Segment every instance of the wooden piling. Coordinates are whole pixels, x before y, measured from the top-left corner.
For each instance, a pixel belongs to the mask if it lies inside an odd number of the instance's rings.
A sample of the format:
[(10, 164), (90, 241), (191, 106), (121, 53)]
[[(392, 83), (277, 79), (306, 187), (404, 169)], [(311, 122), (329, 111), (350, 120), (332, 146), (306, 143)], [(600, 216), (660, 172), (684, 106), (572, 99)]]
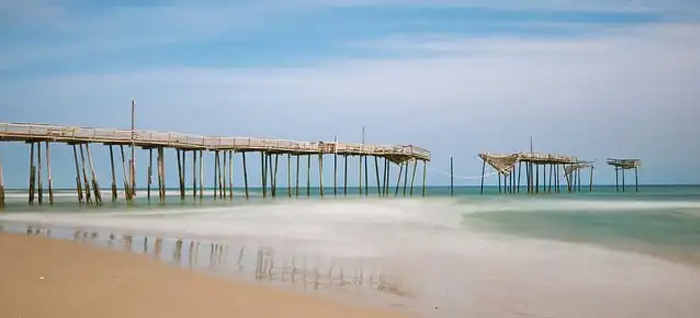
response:
[[(454, 194), (454, 171), (453, 162), (453, 158), (451, 155), (450, 160), (450, 193), (452, 197)], [(500, 176), (499, 178), (499, 193), (500, 191)]]
[(293, 197), (292, 196), (292, 189), (291, 182), (292, 184), (291, 177), (291, 154), (287, 154), (287, 193), (289, 198)]
[[(213, 190), (213, 199), (216, 200), (218, 196), (218, 162), (219, 164), (218, 157), (218, 151), (214, 151), (214, 163)], [(262, 157), (262, 152), (261, 155)]]
[(404, 175), (403, 194), (404, 198), (407, 194), (408, 176), (408, 172), (410, 164), (409, 160), (404, 163), (405, 164)]
[(484, 192), (484, 183), (485, 175), (486, 159), (483, 159), (482, 168), (481, 178), (480, 185), (480, 193), (483, 194)]
[[(119, 145), (122, 162), (123, 169), (124, 189), (125, 199), (128, 201), (132, 200), (131, 199), (130, 190), (129, 192), (128, 176), (126, 168), (126, 160), (124, 152), (123, 145)], [(82, 149), (81, 152), (82, 154)], [(84, 170), (83, 173), (84, 175)]]
[(324, 195), (323, 176), (323, 154), (320, 153), (318, 156), (319, 166), (319, 184), (320, 196), (323, 197)]
[(165, 200), (164, 191), (164, 168), (163, 155), (164, 155), (162, 147), (158, 147), (160, 148), (157, 148), (157, 159), (158, 181), (158, 187), (159, 201), (163, 204)]
[(4, 208), (5, 206), (5, 191), (3, 174), (3, 170), (2, 161), (0, 157), (0, 208)]
[(636, 167), (634, 168), (635, 172), (635, 192), (639, 192), (638, 183), (638, 168)]
[(245, 193), (246, 199), (249, 199), (249, 192), (248, 181), (247, 172), (246, 157), (246, 153), (244, 152), (242, 152), (242, 159), (243, 169), (244, 181)]
[(535, 167), (535, 193), (539, 193), (539, 164), (536, 164)]
[(590, 167), (590, 171), (589, 188), (589, 192), (592, 192), (593, 190), (593, 173), (594, 167), (592, 164)]
[(277, 191), (277, 180), (278, 164), (278, 160), (279, 154), (275, 154), (273, 174), (271, 180), (272, 178), (272, 189), (273, 197), (276, 197)]
[(85, 146), (87, 154), (91, 172), (92, 178), (92, 184), (94, 193), (95, 201), (96, 203), (101, 204), (103, 200), (102, 199), (101, 193), (96, 172), (94, 168), (94, 166), (89, 146), (86, 142)]
[(615, 185), (616, 187), (616, 191), (620, 192), (619, 191), (619, 171), (618, 173), (619, 168), (617, 167), (615, 167), (616, 179), (615, 178), (616, 182)]
[(181, 153), (180, 149), (176, 149), (177, 164), (179, 181), (179, 188), (180, 196), (181, 200), (184, 200), (184, 189), (183, 172), (181, 158)]
[[(222, 199), (224, 198), (226, 189), (224, 188), (226, 187), (224, 177), (225, 179), (225, 166), (222, 165), (222, 160), (220, 151), (217, 151), (218, 174), (219, 190), (219, 198)], [(224, 158), (225, 156), (225, 151), (224, 153)], [(225, 164), (225, 159), (223, 161)]]
[(626, 189), (625, 182), (625, 169), (623, 168), (621, 168), (622, 184), (622, 192), (625, 192), (625, 187)]
[(389, 160), (387, 160), (386, 172), (387, 178), (385, 188), (385, 196), (389, 197), (390, 185), (390, 181), (391, 171), (390, 173), (391, 167), (391, 161)]
[(192, 194), (193, 202), (196, 200), (197, 196), (197, 150), (192, 150)]
[(368, 161), (368, 157), (366, 154), (364, 157), (364, 168), (365, 166), (364, 172), (365, 192), (365, 196), (368, 196), (369, 192), (369, 183), (368, 179), (369, 171)]
[(265, 152), (260, 152), (261, 156), (261, 182), (263, 194), (263, 198), (267, 197), (267, 191), (266, 178), (267, 180), (266, 173), (267, 168), (266, 165), (266, 156)]
[(580, 169), (577, 169), (577, 173), (578, 189), (579, 193), (581, 190), (581, 185), (582, 183), (581, 178)]
[[(116, 176), (115, 166), (114, 164), (113, 145), (109, 145), (110, 156), (111, 176), (111, 194), (112, 202), (116, 201), (118, 197), (117, 195)], [(149, 187), (148, 191), (149, 195), (149, 200), (150, 198), (150, 181), (149, 183)], [(149, 169), (150, 171), (150, 166)]]
[(311, 174), (310, 176), (311, 166), (311, 155), (307, 155), (307, 177), (306, 179), (307, 181), (306, 192), (308, 198), (310, 196)]
[(43, 178), (42, 173), (41, 142), (37, 142), (37, 175), (36, 175), (38, 183), (38, 202), (41, 206), (43, 203), (43, 187), (42, 182)]
[[(198, 179), (199, 187), (199, 198), (201, 202), (203, 200), (204, 184), (204, 165), (203, 154), (203, 150), (199, 150), (199, 181)], [(246, 198), (248, 194), (247, 189), (247, 177), (246, 180)], [(243, 154), (243, 157), (245, 157), (245, 154)]]
[(426, 193), (426, 183), (427, 165), (427, 161), (425, 160), (423, 160), (423, 169), (422, 188), (422, 196), (425, 197)]
[(520, 193), (521, 187), (521, 178), (522, 166), (522, 162), (520, 161), (518, 161), (518, 170), (517, 181), (517, 185), (516, 192), (519, 193)]
[(395, 190), (395, 196), (398, 196), (399, 189), (403, 173), (403, 164), (399, 164), (400, 168), (400, 170), (397, 178), (397, 182)]
[(338, 152), (334, 153), (334, 173), (333, 177), (334, 191), (334, 196), (337, 196), (337, 153)]
[(374, 156), (375, 169), (376, 177), (377, 190), (378, 196), (381, 196), (380, 179), (379, 173), (378, 158), (377, 156)]
[(359, 194), (361, 197), (363, 192), (362, 181), (362, 170), (363, 172), (362, 165), (362, 155), (360, 155), (358, 156), (359, 168), (358, 172), (359, 179), (358, 186), (359, 190)]
[(388, 196), (388, 172), (389, 160), (385, 156), (384, 161), (383, 177), (382, 186), (382, 195), (384, 196)]
[(76, 173), (76, 190), (78, 194), (78, 199), (79, 203), (83, 203), (83, 196), (82, 187), (80, 179), (81, 179), (79, 166), (76, 147), (75, 148), (75, 144), (72, 144), (72, 146), (74, 157), (74, 161)]
[(233, 199), (234, 192), (233, 185), (234, 170), (233, 169), (233, 155), (234, 151), (230, 150), (229, 151), (229, 165), (228, 163), (229, 171), (229, 200), (232, 201)]
[(299, 195), (300, 185), (299, 187), (300, 181), (300, 156), (298, 153), (296, 156), (296, 167), (295, 186), (295, 197), (298, 197)]
[(499, 194), (502, 193), (501, 184), (502, 180), (501, 179), (501, 173), (499, 172), (497, 177), (498, 179), (498, 188)]
[(52, 182), (51, 161), (49, 142), (50, 141), (46, 141), (45, 143), (46, 147), (46, 157), (47, 173), (47, 177), (49, 196), (49, 204), (53, 206), (54, 200), (54, 198)]
[(348, 156), (346, 155), (344, 155), (344, 195), (347, 196), (348, 184), (347, 178), (348, 172)]
[(413, 169), (411, 181), (410, 190), (410, 196), (413, 196), (413, 192), (415, 180), (417, 167), (417, 160), (413, 160)]
[(85, 154), (84, 156), (83, 144), (79, 144), (80, 152), (81, 156), (82, 170), (83, 177), (86, 202), (90, 203), (92, 201), (92, 197), (90, 185), (86, 171)]

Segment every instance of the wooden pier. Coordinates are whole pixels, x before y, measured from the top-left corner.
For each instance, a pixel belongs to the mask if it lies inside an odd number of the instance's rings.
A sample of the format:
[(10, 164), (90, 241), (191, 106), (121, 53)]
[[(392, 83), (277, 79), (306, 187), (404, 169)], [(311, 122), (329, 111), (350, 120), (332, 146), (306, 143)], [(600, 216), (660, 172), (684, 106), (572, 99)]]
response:
[(568, 192), (582, 191), (581, 170), (590, 169), (590, 175), (588, 187), (589, 191), (593, 191), (593, 163), (588, 161), (580, 161), (578, 157), (545, 153), (524, 152), (508, 154), (480, 153), (479, 156), (483, 161), (481, 177), (480, 193), (484, 193), (484, 182), (486, 175), (486, 168), (487, 164), (495, 170), (498, 176), (498, 192), (515, 194), (521, 192), (521, 181), (524, 167), (527, 193), (533, 194), (538, 193), (560, 193), (562, 184), (560, 178), (562, 174), (565, 179)]
[[(165, 202), (165, 148), (176, 149), (180, 198), (186, 200), (185, 178), (188, 156), (192, 163), (192, 198), (202, 200), (204, 196), (204, 153), (211, 153), (214, 161), (214, 176), (211, 181), (215, 199), (233, 200), (234, 156), (240, 153), (243, 180), (246, 198), (250, 197), (246, 155), (252, 153), (260, 154), (262, 197), (278, 196), (277, 175), (280, 156), (286, 157), (287, 171), (287, 196), (292, 197), (292, 157), (295, 157), (296, 175), (294, 196), (299, 196), (300, 161), (306, 155), (307, 171), (306, 196), (310, 196), (311, 181), (310, 174), (312, 157), (317, 157), (320, 195), (325, 196), (323, 184), (324, 156), (333, 156), (333, 195), (339, 195), (337, 180), (338, 168), (338, 156), (344, 157), (344, 177), (343, 195), (347, 195), (348, 157), (357, 157), (359, 166), (359, 194), (365, 196), (375, 192), (377, 196), (389, 196), (390, 172), (391, 165), (400, 166), (395, 195), (399, 195), (398, 188), (403, 177), (403, 196), (412, 195), (418, 162), (423, 162), (423, 185), (422, 194), (425, 195), (425, 180), (427, 163), (430, 159), (430, 152), (422, 148), (409, 145), (373, 145), (333, 142), (306, 142), (267, 138), (202, 136), (165, 132), (78, 127), (44, 124), (0, 123), (0, 141), (28, 143), (30, 150), (28, 202), (43, 204), (43, 172), (47, 174), (49, 203), (53, 205), (50, 146), (53, 142), (71, 145), (73, 152), (77, 201), (83, 203), (101, 203), (103, 200), (90, 146), (99, 145), (109, 147), (111, 170), (111, 201), (117, 201), (117, 179), (114, 156), (115, 148), (119, 150), (122, 168), (124, 198), (132, 202), (136, 196), (135, 148), (147, 150), (149, 155), (146, 197), (150, 200), (153, 174), (157, 172), (158, 196), (161, 202)], [(369, 157), (373, 157), (376, 179), (376, 191), (369, 188)], [(0, 160), (0, 208), (5, 204), (2, 165)], [(131, 158), (126, 158), (124, 146), (131, 147)], [(408, 171), (412, 164), (412, 174), (410, 186), (408, 182)], [(153, 167), (153, 149), (156, 153), (156, 168)], [(45, 149), (45, 159), (42, 163), (42, 145)], [(380, 177), (380, 165), (383, 158), (383, 171)], [(41, 169), (45, 163), (46, 170)]]
[(607, 159), (607, 164), (614, 167), (616, 175), (616, 191), (620, 191), (619, 178), (620, 172), (622, 177), (622, 192), (625, 192), (625, 170), (629, 170), (633, 169), (635, 176), (635, 191), (638, 192), (639, 191), (638, 180), (638, 169), (641, 165), (641, 159)]

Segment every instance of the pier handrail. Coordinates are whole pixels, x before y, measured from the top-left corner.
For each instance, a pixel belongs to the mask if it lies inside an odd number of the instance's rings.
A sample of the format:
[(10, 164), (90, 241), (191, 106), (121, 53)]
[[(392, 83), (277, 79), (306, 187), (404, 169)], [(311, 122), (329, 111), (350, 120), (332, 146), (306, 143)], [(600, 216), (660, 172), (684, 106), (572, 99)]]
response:
[(187, 149), (253, 151), (307, 153), (322, 153), (329, 154), (399, 156), (422, 160), (430, 160), (430, 152), (425, 149), (411, 145), (365, 145), (357, 143), (343, 143), (326, 141), (308, 142), (269, 138), (251, 137), (205, 136), (179, 133), (142, 130), (137, 130), (133, 132), (129, 129), (113, 129), (30, 123), (0, 123), (0, 140), (48, 140), (60, 142), (73, 143), (91, 142), (109, 144), (134, 144), (141, 147), (158, 147), (163, 146)]

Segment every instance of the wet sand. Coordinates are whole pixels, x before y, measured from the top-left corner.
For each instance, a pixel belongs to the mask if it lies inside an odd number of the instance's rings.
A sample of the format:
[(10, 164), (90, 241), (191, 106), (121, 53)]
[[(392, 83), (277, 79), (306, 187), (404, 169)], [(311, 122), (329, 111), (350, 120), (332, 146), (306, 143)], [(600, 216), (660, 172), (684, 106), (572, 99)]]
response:
[(323, 298), (210, 277), (194, 271), (169, 266), (159, 261), (147, 257), (126, 252), (104, 250), (78, 243), (12, 234), (0, 234), (0, 298), (3, 304), (0, 308), (0, 317), (150, 317), (214, 317), (219, 316), (252, 317), (405, 317), (405, 314), (357, 307)]

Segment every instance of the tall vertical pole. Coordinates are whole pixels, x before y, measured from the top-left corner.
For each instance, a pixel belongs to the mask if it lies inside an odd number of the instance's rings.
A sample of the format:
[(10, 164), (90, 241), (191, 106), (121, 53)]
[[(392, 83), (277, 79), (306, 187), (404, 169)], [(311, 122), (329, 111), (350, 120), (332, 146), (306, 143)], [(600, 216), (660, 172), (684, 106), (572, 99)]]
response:
[[(454, 173), (453, 162), (453, 158), (451, 155), (450, 160), (450, 193), (452, 197), (454, 194)], [(499, 190), (500, 192), (500, 188), (499, 186)], [(499, 181), (500, 183), (500, 180)]]
[(374, 156), (375, 169), (376, 179), (377, 188), (378, 196), (382, 197), (381, 196), (381, 188), (380, 181), (378, 157), (376, 156)]
[[(117, 200), (117, 179), (116, 172), (114, 168), (114, 147), (113, 145), (109, 145), (109, 161), (111, 165), (112, 169), (112, 202), (118, 201)], [(150, 200), (151, 196), (151, 183), (149, 179), (148, 186), (148, 197)], [(150, 171), (151, 169), (149, 166), (148, 170)], [(150, 155), (150, 151), (149, 149), (149, 153)]]
[[(157, 149), (157, 159), (158, 179), (158, 183), (159, 201), (164, 204), (165, 201), (165, 193), (164, 164), (164, 152), (162, 146)], [(123, 154), (123, 147), (122, 152)]]
[(287, 156), (287, 189), (288, 197), (291, 198), (292, 196), (292, 192), (291, 169), (291, 154), (288, 153)]
[(93, 161), (91, 156), (91, 152), (89, 148), (89, 144), (86, 143), (85, 146), (87, 154), (91, 172), (92, 178), (92, 183), (94, 194), (96, 204), (97, 203), (102, 203), (102, 199), (100, 190), (99, 185), (97, 180), (97, 176), (95, 171)]
[[(359, 194), (361, 197), (363, 193), (362, 178), (363, 169), (362, 168), (362, 155), (360, 155), (358, 156), (359, 168), (359, 174), (358, 172), (359, 180), (358, 184), (359, 190)], [(363, 130), (364, 132), (364, 128), (363, 126)]]
[(199, 150), (199, 195), (200, 201), (203, 200), (204, 184), (204, 165), (203, 154), (203, 150)]
[(248, 180), (247, 173), (246, 156), (246, 152), (242, 152), (242, 161), (243, 167), (244, 183), (246, 199), (250, 198), (249, 197), (249, 193)]
[(623, 168), (621, 169), (622, 183), (622, 192), (625, 192), (625, 169)]
[(3, 172), (2, 161), (0, 158), (0, 208), (4, 208), (5, 204), (5, 190), (4, 185)]
[(390, 189), (391, 166), (391, 161), (387, 160), (388, 166), (387, 164), (386, 168), (387, 181), (386, 184), (385, 194), (388, 198)]
[[(124, 188), (125, 198), (128, 202), (129, 201), (131, 200), (129, 188), (128, 178), (129, 178), (127, 173), (126, 166), (126, 159), (125, 157), (123, 145), (119, 145), (122, 162), (123, 172), (123, 178)], [(82, 147), (79, 145), (81, 148), (81, 156), (82, 154)], [(83, 169), (83, 174), (85, 174), (84, 170)]]
[(517, 186), (517, 190), (516, 188), (517, 193), (520, 193), (521, 185), (521, 178), (522, 166), (522, 162), (520, 161), (518, 161), (518, 167)]
[[(226, 189), (225, 178), (226, 169), (224, 165), (225, 163), (225, 152), (224, 150), (223, 157), (222, 159), (221, 153), (217, 150), (218, 171), (219, 193), (219, 198), (221, 199), (225, 198), (225, 193)], [(223, 160), (223, 165), (222, 163)]]
[(384, 161), (383, 177), (382, 188), (382, 195), (387, 197), (388, 193), (388, 179), (389, 181), (388, 172), (389, 160), (385, 156)]
[(43, 178), (42, 173), (41, 142), (37, 142), (37, 173), (36, 175), (38, 183), (38, 200), (39, 204), (43, 204), (43, 189), (42, 180)]
[(483, 194), (484, 192), (484, 185), (485, 173), (486, 159), (482, 157), (483, 161), (482, 166), (482, 170), (480, 184), (480, 193)]
[(616, 182), (616, 191), (620, 192), (619, 191), (619, 171), (618, 173), (619, 168), (617, 167), (615, 167), (616, 179), (615, 178)]
[(548, 188), (548, 192), (550, 193), (552, 192), (552, 188), (553, 170), (553, 166), (551, 163), (549, 166), (549, 173)]
[(406, 196), (407, 194), (408, 175), (409, 165), (410, 167), (410, 162), (406, 160), (405, 165), (406, 167), (404, 171), (404, 179), (403, 192), (403, 196)]
[(365, 192), (365, 196), (368, 196), (369, 192), (369, 184), (368, 179), (369, 172), (368, 157), (366, 154), (364, 157), (364, 168), (365, 166), (364, 172)]
[(263, 197), (267, 197), (266, 175), (266, 161), (265, 152), (261, 152), (261, 182), (263, 194)]
[(184, 200), (184, 189), (183, 172), (181, 158), (181, 153), (180, 149), (176, 149), (177, 165), (178, 170), (179, 188), (180, 196), (181, 200)]
[(636, 167), (634, 168), (635, 172), (635, 191), (637, 192), (639, 191), (638, 184), (638, 168)]
[(539, 164), (536, 164), (535, 167), (535, 193), (539, 193)]
[(577, 169), (577, 175), (578, 189), (579, 193), (581, 190), (581, 183), (582, 185), (581, 176), (581, 169)]
[(498, 187), (499, 193), (502, 193), (501, 184), (502, 180), (501, 178), (501, 174), (499, 170), (498, 175)]
[(277, 191), (277, 178), (278, 164), (278, 160), (279, 154), (275, 154), (274, 165), (272, 177), (272, 192), (274, 197), (276, 197)]
[[(334, 191), (334, 196), (337, 196), (337, 160), (337, 149), (334, 148), (335, 151), (334, 156), (334, 173), (333, 177)], [(335, 146), (337, 147), (337, 142)]]
[[(147, 198), (149, 202), (151, 198), (151, 188), (153, 171), (152, 162), (153, 164), (152, 152), (152, 148), (148, 148), (149, 154), (149, 164), (147, 174), (148, 172), (147, 181)], [(113, 193), (114, 191), (116, 195), (116, 184), (113, 179), (113, 189), (114, 187)], [(110, 156), (112, 151), (112, 146), (110, 144)], [(114, 168), (113, 165), (112, 168)]]
[(593, 173), (594, 167), (592, 164), (590, 167), (590, 171), (589, 188), (589, 192), (592, 192), (593, 190)]
[(192, 194), (193, 202), (195, 202), (197, 197), (197, 150), (195, 149), (196, 150), (192, 150)]
[(234, 171), (233, 166), (233, 155), (234, 151), (233, 150), (229, 150), (229, 165), (228, 163), (229, 169), (229, 197), (230, 201), (232, 201), (234, 192), (233, 185), (233, 180), (234, 174), (233, 176)]
[(135, 186), (135, 177), (136, 175), (135, 170), (136, 166), (135, 159), (135, 101), (136, 100), (132, 99), (131, 104), (131, 141), (132, 139), (131, 148), (130, 174), (130, 190), (131, 188), (130, 197), (133, 199), (136, 193)]

